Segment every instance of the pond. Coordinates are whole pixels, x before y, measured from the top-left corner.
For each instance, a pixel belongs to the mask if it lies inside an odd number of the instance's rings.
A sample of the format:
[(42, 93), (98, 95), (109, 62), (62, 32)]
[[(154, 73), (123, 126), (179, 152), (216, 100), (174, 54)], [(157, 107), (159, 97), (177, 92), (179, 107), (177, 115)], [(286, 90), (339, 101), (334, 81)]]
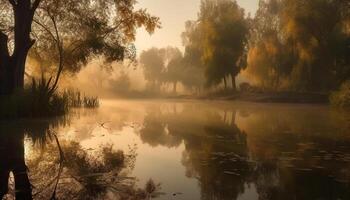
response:
[[(152, 199), (214, 200), (303, 199), (307, 200), (318, 199), (350, 199), (350, 112), (337, 111), (325, 106), (319, 105), (262, 104), (235, 102), (178, 100), (127, 101), (105, 100), (98, 110), (82, 109), (72, 110), (71, 114), (63, 118), (31, 121), (1, 122), (0, 129), (2, 134), (31, 133), (32, 137), (26, 136), (24, 148), (26, 160), (29, 168), (29, 178), (34, 187), (33, 192), (35, 199), (43, 199), (50, 196), (56, 184), (57, 195), (61, 195), (61, 199), (104, 199), (117, 199), (119, 190), (134, 192), (138, 189), (127, 189), (127, 185), (136, 188), (143, 188), (152, 178), (156, 192)], [(122, 158), (128, 162), (118, 169), (113, 168)], [(66, 159), (66, 166), (60, 167), (61, 159)], [(43, 138), (37, 135), (48, 135), (47, 131), (55, 134)], [(56, 135), (61, 149), (56, 146)], [(118, 174), (118, 182), (113, 174)], [(10, 193), (15, 189), (10, 185)], [(55, 179), (59, 173), (59, 181)], [(6, 197), (11, 200), (11, 194)], [(105, 185), (98, 186), (97, 182)], [(50, 145), (39, 145), (43, 143)]]

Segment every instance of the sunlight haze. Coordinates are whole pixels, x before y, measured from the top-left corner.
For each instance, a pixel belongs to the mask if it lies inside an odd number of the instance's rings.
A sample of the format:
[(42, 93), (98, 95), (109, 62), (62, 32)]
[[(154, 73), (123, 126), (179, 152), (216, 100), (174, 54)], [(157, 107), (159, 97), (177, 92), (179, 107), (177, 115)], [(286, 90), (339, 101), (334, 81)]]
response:
[[(139, 0), (137, 7), (143, 8), (147, 8), (150, 13), (160, 17), (162, 25), (161, 29), (155, 31), (154, 35), (150, 35), (143, 29), (139, 29), (137, 35), (135, 44), (139, 55), (143, 51), (152, 47), (159, 47), (157, 48), (165, 47), (170, 45), (178, 47), (183, 50), (181, 34), (184, 30), (184, 25), (186, 21), (191, 20), (195, 20), (197, 16), (199, 10), (200, 4), (200, 0), (179, 0), (175, 1), (169, 0)], [(254, 15), (258, 7), (258, 0), (237, 0), (238, 4), (246, 10), (246, 14), (251, 13), (251, 15)]]

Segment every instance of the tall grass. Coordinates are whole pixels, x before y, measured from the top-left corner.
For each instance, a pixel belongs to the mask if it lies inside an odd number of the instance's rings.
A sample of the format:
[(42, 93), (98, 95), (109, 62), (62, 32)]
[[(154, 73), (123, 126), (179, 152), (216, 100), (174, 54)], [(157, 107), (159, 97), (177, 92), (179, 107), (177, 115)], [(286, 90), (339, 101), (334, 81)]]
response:
[(0, 118), (6, 119), (13, 118), (25, 118), (44, 117), (48, 117), (61, 115), (65, 114), (68, 110), (68, 105), (66, 97), (61, 95), (56, 91), (51, 89), (49, 85), (51, 80), (47, 81), (42, 77), (39, 81), (33, 80), (31, 85), (27, 86), (22, 90), (18, 90), (13, 93), (15, 94), (4, 96), (0, 96)]
[(33, 79), (31, 84), (26, 86), (24, 89), (15, 91), (12, 95), (0, 96), (0, 119), (7, 119), (30, 118), (50, 117), (63, 115), (67, 113), (71, 107), (79, 107), (94, 108), (99, 106), (99, 101), (97, 97), (90, 97), (83, 95), (78, 91), (74, 90), (67, 90), (60, 92), (50, 87), (50, 80), (51, 79), (47, 80), (43, 77), (39, 80)]
[(67, 89), (63, 91), (63, 96), (65, 96), (68, 100), (68, 104), (70, 107), (74, 107), (79, 108), (79, 107), (90, 108), (94, 108), (99, 107), (99, 101), (98, 97), (91, 96), (91, 97), (81, 93), (80, 91), (73, 89)]

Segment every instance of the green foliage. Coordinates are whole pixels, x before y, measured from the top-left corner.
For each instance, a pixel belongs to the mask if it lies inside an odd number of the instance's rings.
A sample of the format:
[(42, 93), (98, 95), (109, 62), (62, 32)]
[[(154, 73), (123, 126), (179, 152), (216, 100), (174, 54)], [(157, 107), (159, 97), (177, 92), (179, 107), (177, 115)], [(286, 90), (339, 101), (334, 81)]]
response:
[(50, 30), (54, 29), (51, 18), (55, 19), (61, 40), (63, 44), (64, 62), (67, 70), (76, 71), (80, 68), (82, 63), (86, 63), (91, 55), (96, 56), (102, 55), (106, 57), (107, 61), (123, 60), (124, 58), (131, 59), (135, 59), (135, 49), (132, 44), (135, 38), (136, 29), (143, 26), (151, 34), (156, 28), (160, 27), (159, 18), (152, 16), (143, 9), (135, 9), (135, 0), (123, 0), (119, 1), (109, 0), (100, 0), (92, 2), (89, 0), (78, 1), (66, 0), (53, 1), (43, 1), (41, 7), (43, 8), (37, 11), (34, 19), (33, 28), (41, 40), (36, 43), (33, 49), (40, 53), (41, 58), (48, 62), (59, 62), (52, 59), (52, 55), (59, 56), (55, 51), (56, 46), (50, 35), (40, 24), (42, 24)]
[[(150, 33), (160, 27), (159, 18), (151, 15), (144, 9), (136, 9), (135, 6), (138, 3), (134, 0), (83, 0), (79, 1), (73, 0), (47, 0), (23, 1), (1, 0), (0, 24), (1, 44), (0, 54), (2, 58), (0, 63), (7, 67), (6, 61), (2, 56), (8, 58), (11, 53), (6, 46), (13, 46), (13, 51), (20, 51), (25, 50), (25, 52), (18, 54), (13, 54), (20, 57), (14, 61), (22, 63), (20, 67), (26, 71), (30, 71), (31, 75), (35, 76), (42, 73), (48, 74), (54, 77), (53, 85), (55, 88), (62, 72), (66, 71), (74, 73), (77, 72), (93, 58), (99, 57), (103, 57), (106, 63), (127, 59), (134, 60), (136, 57), (136, 50), (133, 43), (135, 39), (137, 29), (143, 27)], [(28, 56), (32, 69), (26, 70), (24, 64)], [(20, 72), (16, 74), (18, 79), (23, 80), (25, 75), (19, 70), (14, 70)], [(4, 66), (0, 65), (0, 71), (6, 71)], [(13, 86), (23, 88), (22, 83), (18, 86)]]
[[(196, 52), (199, 54), (197, 63), (200, 63), (205, 69), (206, 81), (208, 86), (212, 86), (220, 84), (227, 76), (232, 76), (234, 79), (236, 76), (244, 66), (245, 49), (246, 45), (248, 29), (248, 22), (244, 15), (244, 11), (235, 1), (223, 0), (218, 1), (212, 0), (203, 0), (201, 3), (201, 9), (199, 15), (198, 21), (186, 24), (188, 27), (186, 31), (183, 35), (186, 46), (186, 51), (189, 51), (187, 55), (190, 55)], [(235, 82), (233, 82), (235, 88)]]
[(350, 108), (350, 82), (349, 80), (345, 82), (341, 85), (341, 86), (339, 90), (332, 93), (330, 97), (330, 100), (331, 104), (337, 107), (346, 108)]
[(256, 15), (252, 23), (251, 35), (249, 43), (248, 66), (247, 73), (252, 80), (261, 87), (276, 90), (318, 91), (319, 92), (331, 90), (338, 87), (340, 83), (347, 79), (350, 75), (349, 70), (350, 63), (349, 56), (350, 49), (349, 48), (350, 34), (348, 26), (350, 14), (349, 12), (350, 8), (348, 2), (335, 0), (330, 1), (326, 0), (276, 0), (272, 1), (261, 1)]

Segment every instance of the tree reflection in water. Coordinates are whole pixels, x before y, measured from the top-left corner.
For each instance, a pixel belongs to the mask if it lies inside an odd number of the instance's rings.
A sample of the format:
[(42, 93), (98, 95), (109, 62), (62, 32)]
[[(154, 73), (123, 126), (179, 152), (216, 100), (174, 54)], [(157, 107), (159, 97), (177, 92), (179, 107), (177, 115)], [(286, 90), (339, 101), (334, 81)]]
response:
[[(130, 171), (134, 166), (136, 157), (135, 146), (131, 147), (129, 152), (116, 151), (112, 145), (106, 145), (97, 150), (90, 152), (82, 147), (79, 143), (68, 141), (61, 141), (59, 145), (64, 154), (64, 160), (60, 159), (59, 149), (56, 144), (51, 130), (57, 126), (67, 122), (66, 119), (57, 119), (53, 120), (10, 122), (0, 124), (0, 200), (8, 193), (7, 197), (14, 195), (16, 199), (22, 200), (33, 199), (82, 199), (86, 200), (93, 199), (124, 199), (137, 200), (148, 199), (159, 195), (160, 185), (151, 180), (147, 182), (144, 189), (135, 187), (136, 179), (127, 176)], [(29, 139), (32, 144), (33, 149), (32, 155), (25, 161), (24, 137)], [(8, 191), (8, 184), (10, 171), (13, 173), (15, 182), (15, 189)], [(60, 165), (64, 166), (61, 175), (59, 172)], [(56, 189), (56, 182), (59, 184)]]
[(11, 134), (6, 134), (6, 135), (2, 133), (0, 136), (0, 199), (2, 199), (4, 195), (8, 194), (8, 183), (10, 172), (12, 172), (14, 176), (15, 183), (16, 199), (25, 199), (23, 200), (31, 199), (31, 186), (28, 178), (27, 169), (25, 164), (23, 139), (24, 137), (23, 133), (10, 130)]
[(1, 122), (0, 125), (0, 177), (1, 184), (0, 187), (0, 194), (1, 200), (8, 192), (8, 182), (11, 171), (14, 177), (15, 185), (15, 195), (16, 199), (32, 199), (32, 186), (28, 178), (28, 172), (27, 167), (25, 161), (25, 155), (24, 140), (25, 136), (31, 137), (34, 143), (41, 145), (45, 143), (47, 138), (47, 130), (52, 126), (58, 125), (58, 123), (63, 123), (64, 119), (57, 120), (53, 120), (27, 121), (26, 122), (22, 121), (17, 122), (11, 121)]
[[(160, 145), (169, 147), (177, 147), (184, 143), (185, 147), (182, 158), (182, 162), (186, 169), (187, 176), (197, 179), (201, 189), (201, 200), (227, 200), (238, 199), (242, 195), (250, 192), (254, 199), (270, 200), (287, 199), (350, 199), (350, 139), (348, 135), (338, 135), (328, 126), (334, 118), (327, 115), (318, 115), (318, 113), (306, 112), (301, 116), (299, 112), (289, 111), (273, 112), (266, 110), (257, 111), (236, 109), (204, 109), (189, 104), (182, 109), (158, 109), (151, 107), (145, 118), (143, 126), (139, 132), (142, 141), (154, 147)], [(236, 121), (237, 116), (241, 119), (246, 118), (249, 125), (238, 128)], [(318, 124), (324, 120), (325, 124)], [(339, 129), (345, 128), (338, 125)]]
[[(193, 103), (169, 103), (161, 105), (154, 103), (140, 106), (133, 111), (118, 115), (123, 110), (111, 110), (108, 106), (105, 113), (77, 121), (74, 127), (80, 127), (78, 135), (85, 139), (91, 136), (91, 132), (87, 133), (94, 125), (99, 126), (97, 122), (110, 121), (108, 128), (119, 131), (131, 124), (127, 131), (136, 132), (142, 142), (138, 141), (138, 145), (147, 144), (156, 150), (160, 147), (168, 147), (179, 155), (187, 177), (198, 180), (200, 198), (197, 193), (185, 194), (189, 191), (176, 191), (174, 199), (184, 197), (191, 199), (192, 195), (203, 200), (254, 199), (266, 200), (293, 199), (350, 199), (350, 154), (349, 115), (308, 108), (307, 112), (296, 107), (289, 107), (285, 109), (266, 107), (260, 108), (245, 106), (240, 107), (228, 106), (211, 106)], [(61, 140), (61, 146), (65, 154), (64, 167), (56, 194), (61, 199), (136, 199), (146, 199), (151, 196), (159, 196), (159, 186), (151, 180), (144, 189), (138, 189), (135, 185), (135, 179), (127, 177), (135, 163), (136, 152), (134, 147), (123, 153), (108, 145), (95, 149), (85, 149), (78, 143)], [(30, 122), (24, 123), (1, 123), (1, 142), (2, 169), (5, 178), (10, 167), (4, 170), (11, 154), (20, 156), (23, 168), (23, 138), (25, 133), (37, 147), (31, 149), (27, 162), (31, 182), (34, 186), (33, 191), (35, 199), (49, 199), (52, 194), (58, 170), (59, 156), (56, 144), (50, 140), (46, 141), (47, 131), (64, 122), (50, 121), (43, 121), (39, 123)], [(150, 160), (150, 167), (161, 169), (163, 162), (169, 162), (161, 159)], [(136, 135), (124, 135), (113, 139), (127, 141)], [(149, 167), (147, 162), (141, 161), (138, 168)], [(165, 169), (159, 172), (159, 178), (164, 173), (173, 169)], [(175, 186), (181, 183), (175, 176)], [(25, 189), (17, 191), (28, 191), (28, 183)], [(142, 108), (146, 108), (146, 112), (139, 112)], [(173, 188), (168, 189), (164, 188), (171, 193)], [(135, 122), (143, 125), (134, 126)], [(10, 193), (14, 195), (14, 191), (10, 189)], [(99, 139), (92, 136), (91, 140)], [(145, 152), (151, 155), (155, 152)], [(16, 183), (26, 183), (22, 180)], [(2, 187), (2, 193), (7, 189)], [(77, 142), (83, 141), (76, 138)], [(164, 184), (168, 183), (163, 179)]]

